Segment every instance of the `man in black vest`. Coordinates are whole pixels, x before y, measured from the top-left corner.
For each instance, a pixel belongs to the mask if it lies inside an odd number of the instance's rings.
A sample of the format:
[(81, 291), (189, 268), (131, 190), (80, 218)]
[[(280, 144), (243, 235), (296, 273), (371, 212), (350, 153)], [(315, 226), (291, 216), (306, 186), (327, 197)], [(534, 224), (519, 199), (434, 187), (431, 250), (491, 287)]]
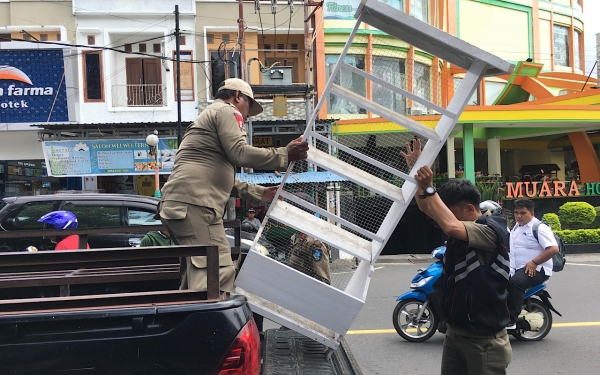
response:
[(447, 330), (443, 348), (441, 375), (487, 375), (506, 374), (506, 369), (512, 358), (512, 351), (506, 329), (509, 321), (509, 314), (507, 306), (507, 288), (510, 269), (508, 251), (509, 238), (505, 219), (497, 216), (479, 216), (480, 192), (469, 180), (450, 180), (437, 192), (432, 183), (433, 174), (428, 165), (420, 168), (415, 176), (418, 186), (416, 201), (421, 211), (437, 222), (443, 231), (449, 236), (444, 261), (442, 294), (443, 308), (447, 324)]

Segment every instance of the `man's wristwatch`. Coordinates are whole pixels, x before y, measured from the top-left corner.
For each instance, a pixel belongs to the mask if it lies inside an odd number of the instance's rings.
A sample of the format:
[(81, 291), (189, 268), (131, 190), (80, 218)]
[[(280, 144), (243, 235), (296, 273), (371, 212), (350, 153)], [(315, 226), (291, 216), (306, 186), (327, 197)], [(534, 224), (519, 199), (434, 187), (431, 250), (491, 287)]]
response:
[(427, 186), (424, 190), (423, 192), (424, 194), (417, 196), (421, 199), (425, 199), (429, 196), (433, 196), (437, 192), (435, 187), (431, 186)]

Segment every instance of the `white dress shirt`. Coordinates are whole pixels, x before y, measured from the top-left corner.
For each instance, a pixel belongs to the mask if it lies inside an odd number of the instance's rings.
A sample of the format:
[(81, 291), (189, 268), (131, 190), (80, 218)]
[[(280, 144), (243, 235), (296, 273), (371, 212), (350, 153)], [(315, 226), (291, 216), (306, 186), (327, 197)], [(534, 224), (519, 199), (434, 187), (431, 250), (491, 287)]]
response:
[[(543, 223), (538, 226), (538, 240), (534, 237), (532, 229), (534, 224), (540, 221), (534, 217), (530, 222), (522, 226), (517, 225), (511, 230), (510, 237), (510, 260), (511, 276), (514, 275), (515, 271), (524, 267), (527, 263), (535, 258), (547, 248), (554, 246), (558, 246), (551, 229)], [(552, 275), (553, 262), (552, 258), (547, 261), (537, 266), (536, 271), (540, 272), (543, 266), (546, 277)]]

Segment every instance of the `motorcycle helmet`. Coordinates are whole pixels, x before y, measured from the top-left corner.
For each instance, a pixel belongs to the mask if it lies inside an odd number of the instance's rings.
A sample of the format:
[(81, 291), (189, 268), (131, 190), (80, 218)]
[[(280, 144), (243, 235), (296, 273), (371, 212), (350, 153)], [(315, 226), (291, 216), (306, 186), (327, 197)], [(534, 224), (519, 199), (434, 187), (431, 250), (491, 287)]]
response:
[(480, 203), (479, 207), (482, 215), (495, 216), (502, 216), (502, 207), (496, 202), (491, 200), (487, 200), (485, 201)]
[(78, 222), (76, 216), (72, 212), (68, 211), (53, 211), (42, 216), (38, 221), (39, 222), (53, 226), (57, 229), (73, 229), (77, 228)]
[(244, 222), (243, 224), (242, 222), (241, 229), (242, 231), (251, 233), (256, 232), (255, 228), (249, 223), (248, 222)]

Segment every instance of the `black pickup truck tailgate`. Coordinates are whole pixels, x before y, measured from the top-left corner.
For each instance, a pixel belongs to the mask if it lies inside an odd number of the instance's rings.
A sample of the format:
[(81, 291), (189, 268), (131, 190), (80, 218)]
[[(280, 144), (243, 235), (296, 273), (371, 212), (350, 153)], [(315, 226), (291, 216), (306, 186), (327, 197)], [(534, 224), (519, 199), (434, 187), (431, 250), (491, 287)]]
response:
[(237, 297), (231, 300), (205, 303), (185, 303), (168, 306), (132, 307), (101, 309), (91, 309), (87, 311), (54, 311), (0, 316), (0, 375), (22, 374), (112, 374), (124, 375), (137, 374), (151, 375), (158, 374), (209, 374), (217, 365), (238, 333), (252, 316), (245, 297)]

